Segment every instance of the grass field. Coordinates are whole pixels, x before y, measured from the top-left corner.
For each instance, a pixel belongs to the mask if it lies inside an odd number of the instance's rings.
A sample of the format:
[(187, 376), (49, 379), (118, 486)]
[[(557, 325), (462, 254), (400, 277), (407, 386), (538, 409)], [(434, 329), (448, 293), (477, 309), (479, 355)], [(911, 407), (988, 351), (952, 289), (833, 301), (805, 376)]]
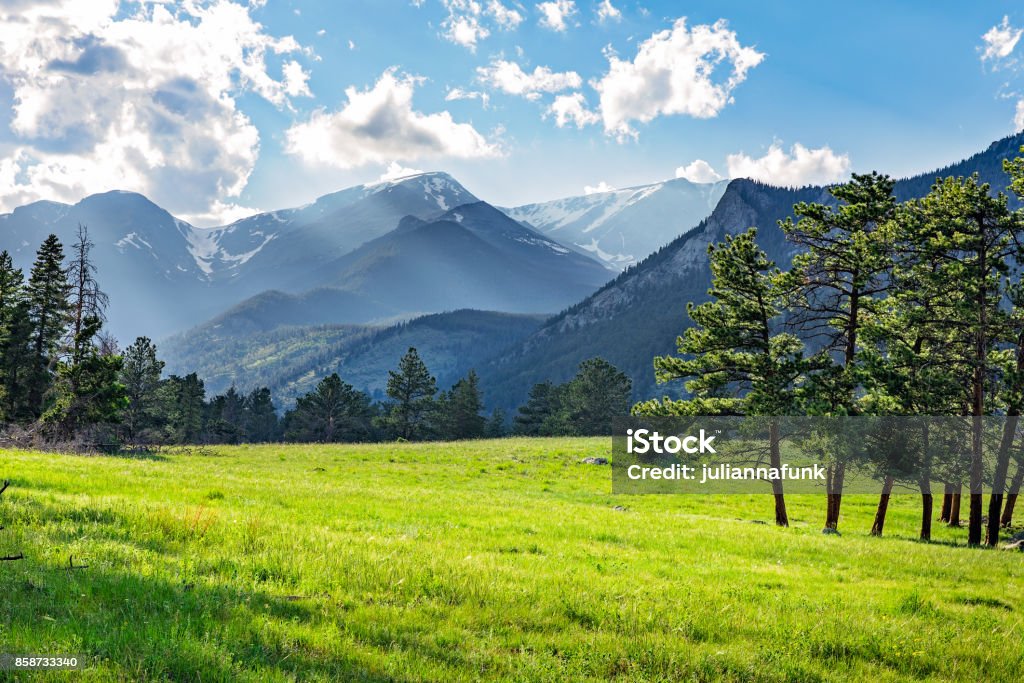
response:
[[(772, 520), (769, 496), (612, 496), (609, 468), (578, 463), (586, 455), (607, 455), (606, 439), (513, 439), (458, 444), (216, 447), (206, 453), (171, 453), (151, 460), (0, 451), (0, 475), (13, 481), (0, 504), (0, 556), (24, 551), (24, 561), (0, 563), (0, 653), (80, 653), (90, 660), (85, 672), (52, 675), (59, 680), (335, 681), (506, 680), (570, 681), (615, 679), (645, 681), (1020, 680), (1024, 667), (1024, 553), (966, 549), (963, 532), (936, 525), (936, 542), (917, 542), (918, 498), (896, 495), (883, 539), (868, 537), (875, 500), (865, 496), (845, 499), (839, 537), (820, 534), (825, 501), (817, 496), (791, 497), (789, 530), (752, 522)], [(89, 568), (67, 571), (68, 557)]]

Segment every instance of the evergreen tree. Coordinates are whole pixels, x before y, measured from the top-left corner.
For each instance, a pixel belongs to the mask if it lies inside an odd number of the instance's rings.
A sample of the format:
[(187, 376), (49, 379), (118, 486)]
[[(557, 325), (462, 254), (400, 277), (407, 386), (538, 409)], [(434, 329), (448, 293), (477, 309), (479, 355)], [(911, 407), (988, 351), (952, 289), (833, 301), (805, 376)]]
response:
[(515, 418), (515, 432), (524, 436), (542, 436), (545, 432), (545, 424), (550, 422), (553, 417), (560, 409), (556, 395), (555, 385), (551, 382), (541, 382), (529, 390), (529, 398), (520, 406)]
[(42, 414), (44, 396), (51, 383), (58, 359), (58, 353), (70, 319), (71, 309), (69, 297), (71, 290), (63, 264), (64, 257), (63, 248), (58, 238), (51, 234), (39, 248), (30, 276), (27, 288), (28, 311), (31, 323), (31, 366), (25, 378), (28, 409), (34, 417)]
[(581, 362), (577, 375), (568, 384), (565, 394), (566, 405), (574, 433), (585, 435), (611, 435), (613, 431), (613, 420), (629, 415), (630, 398), (632, 390), (632, 383), (628, 376), (602, 358), (592, 358)]
[(246, 439), (245, 424), (246, 420), (245, 409), (245, 398), (236, 391), (235, 386), (231, 386), (225, 394), (216, 396), (209, 403), (206, 422), (207, 442), (236, 444)]
[(22, 271), (14, 267), (11, 257), (6, 250), (0, 253), (0, 421), (15, 421), (26, 417), (27, 400), (25, 379), (32, 370), (29, 342), (31, 335), (31, 326)]
[(173, 374), (164, 382), (161, 388), (164, 418), (168, 431), (168, 437), (172, 442), (182, 444), (195, 444), (200, 442), (204, 433), (206, 410), (204, 383), (194, 372), (182, 377)]
[(506, 436), (508, 432), (507, 422), (505, 412), (499, 408), (495, 408), (487, 422), (484, 431), (485, 438), (501, 438)]
[[(756, 244), (756, 228), (709, 248), (712, 276), (711, 301), (687, 307), (694, 324), (678, 340), (678, 351), (683, 357), (657, 357), (654, 362), (658, 382), (683, 379), (691, 398), (680, 401), (651, 401), (637, 405), (633, 412), (644, 415), (760, 415), (775, 417), (794, 414), (800, 401), (799, 386), (810, 366), (803, 354), (803, 343), (793, 335), (780, 332), (781, 317), (787, 306), (788, 281)], [(782, 481), (773, 480), (776, 524), (789, 526)], [(778, 469), (781, 465), (778, 420), (768, 422), (771, 466)]]
[(49, 434), (67, 440), (84, 429), (100, 423), (115, 422), (127, 399), (124, 386), (118, 382), (123, 362), (115, 349), (108, 351), (101, 343), (101, 331), (108, 299), (101, 290), (96, 279), (96, 268), (91, 259), (93, 244), (89, 239), (87, 229), (79, 223), (77, 239), (66, 275), (70, 281), (67, 303), (70, 311), (70, 338), (66, 343), (64, 357), (58, 361), (55, 380), (48, 393), (49, 405), (44, 415), (44, 423)]
[(443, 438), (451, 440), (460, 440), (481, 438), (485, 433), (486, 419), (480, 414), (483, 406), (478, 377), (473, 369), (467, 376), (456, 383), (443, 399), (442, 406), (437, 410), (441, 417)]
[[(943, 329), (956, 330), (956, 343), (951, 352), (957, 365), (967, 370), (964, 396), (968, 414), (979, 418), (993, 411), (987, 399), (994, 389), (991, 379), (998, 369), (999, 354), (992, 355), (999, 345), (1014, 342), (1008, 310), (1003, 306), (1011, 279), (1011, 265), (1021, 258), (1020, 244), (1024, 236), (1024, 223), (1008, 209), (1005, 194), (990, 195), (990, 187), (973, 176), (968, 178), (947, 178), (936, 183), (929, 195), (911, 205), (920, 234), (919, 247), (925, 257), (940, 264), (924, 283), (930, 294), (944, 305), (935, 322)], [(979, 545), (982, 541), (984, 466), (984, 438), (982, 420), (974, 422), (969, 476), (970, 482), (969, 545)], [(997, 495), (1002, 496), (1002, 486)]]
[(436, 382), (415, 348), (411, 347), (399, 362), (398, 370), (389, 371), (386, 392), (392, 403), (385, 423), (395, 436), (408, 440), (425, 438), (428, 434), (430, 421), (434, 407), (434, 399), (436, 392)]
[(286, 439), (293, 441), (322, 443), (364, 441), (370, 436), (372, 412), (369, 397), (343, 381), (334, 373), (320, 382), (314, 390), (297, 400), (296, 407), (285, 415)]
[(140, 337), (124, 351), (120, 381), (125, 387), (127, 405), (123, 412), (121, 421), (123, 435), (127, 442), (133, 444), (144, 442), (155, 435), (153, 431), (159, 428), (161, 415), (160, 406), (160, 385), (164, 364), (157, 356), (157, 347), (148, 337)]
[[(799, 203), (793, 207), (799, 222), (787, 220), (779, 224), (790, 242), (802, 250), (793, 260), (793, 282), (798, 285), (793, 321), (804, 340), (829, 352), (836, 364), (815, 374), (812, 384), (817, 405), (809, 405), (808, 410), (817, 414), (832, 415), (856, 414), (858, 338), (864, 325), (870, 318), (878, 301), (889, 290), (892, 250), (891, 232), (897, 204), (893, 195), (894, 183), (887, 175), (872, 174), (854, 174), (850, 182), (832, 187), (829, 191), (840, 203), (838, 207), (815, 203)], [(829, 468), (826, 528), (836, 528), (838, 524), (846, 462), (839, 457), (833, 468)]]
[(255, 443), (265, 443), (274, 441), (279, 438), (279, 420), (274, 406), (269, 388), (262, 387), (253, 390), (245, 399), (245, 413), (246, 419), (245, 428), (248, 440)]

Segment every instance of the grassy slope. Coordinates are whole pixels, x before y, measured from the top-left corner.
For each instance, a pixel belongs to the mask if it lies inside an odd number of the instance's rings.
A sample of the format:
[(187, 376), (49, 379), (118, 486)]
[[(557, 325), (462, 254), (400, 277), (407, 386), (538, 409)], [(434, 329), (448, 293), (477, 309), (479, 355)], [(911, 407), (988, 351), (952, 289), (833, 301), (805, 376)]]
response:
[[(916, 543), (916, 497), (896, 496), (885, 539), (867, 537), (874, 501), (865, 497), (845, 501), (842, 538), (821, 536), (822, 498), (790, 499), (794, 527), (784, 531), (750, 521), (771, 519), (769, 497), (611, 496), (609, 468), (578, 464), (580, 457), (608, 452), (605, 439), (517, 440), (435, 445), (222, 447), (213, 455), (177, 454), (149, 461), (0, 451), (0, 474), (14, 481), (0, 503), (0, 555), (23, 549), (27, 560), (0, 564), (0, 653), (87, 653), (95, 662), (82, 679), (269, 680), (606, 680), (888, 680), (909, 679), (1012, 680), (1024, 668), (1024, 554), (965, 549), (961, 532), (938, 527), (938, 543)], [(70, 554), (89, 569), (61, 571)]]

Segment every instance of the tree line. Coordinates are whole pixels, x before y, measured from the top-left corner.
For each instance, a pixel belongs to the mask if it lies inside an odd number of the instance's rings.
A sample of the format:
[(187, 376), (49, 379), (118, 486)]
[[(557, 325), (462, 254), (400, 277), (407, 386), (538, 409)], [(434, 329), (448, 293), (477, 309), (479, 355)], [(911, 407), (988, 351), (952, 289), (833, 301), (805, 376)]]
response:
[[(684, 380), (688, 398), (645, 401), (633, 407), (637, 415), (876, 416), (973, 416), (966, 469), (937, 471), (929, 468), (927, 421), (923, 421), (925, 433), (914, 437), (922, 456), (909, 483), (920, 488), (922, 507), (920, 538), (930, 539), (934, 479), (944, 486), (940, 519), (958, 527), (964, 483), (968, 485), (968, 544), (997, 544), (1001, 526), (1009, 526), (1024, 474), (1017, 425), (1024, 402), (1024, 290), (1019, 279), (1024, 256), (1024, 210), (1011, 209), (1007, 195), (979, 182), (978, 176), (939, 178), (923, 198), (897, 202), (892, 178), (872, 172), (830, 189), (837, 204), (799, 203), (779, 226), (796, 253), (790, 269), (781, 271), (758, 246), (756, 227), (708, 248), (712, 282), (708, 302), (687, 305), (692, 325), (677, 340), (679, 355), (654, 358), (657, 381)], [(846, 469), (858, 465), (839, 441), (823, 447), (830, 460), (825, 529), (837, 529)], [(892, 487), (908, 476), (904, 462), (871, 462), (885, 476), (872, 533), (881, 535)], [(986, 463), (983, 416), (1006, 416), (993, 462)], [(1011, 193), (1024, 197), (1024, 157), (1004, 162)], [(776, 524), (789, 525), (781, 482), (774, 482)], [(779, 465), (778, 432), (770, 437), (772, 466)], [(991, 487), (985, 536), (983, 487)], [(1016, 456), (1016, 474), (1008, 476)]]
[(208, 399), (203, 380), (195, 373), (166, 376), (154, 341), (141, 336), (123, 350), (102, 330), (109, 299), (99, 286), (87, 227), (80, 226), (69, 258), (57, 236), (51, 234), (40, 247), (27, 281), (6, 250), (0, 253), (0, 424), (10, 440), (23, 444), (110, 449), (172, 444), (209, 444), (255, 442), (361, 442), (387, 440), (453, 440), (522, 435), (610, 434), (612, 419), (628, 412), (631, 385), (628, 377), (600, 358), (583, 362), (576, 377), (563, 385), (539, 384), (511, 422), (499, 408), (486, 415), (479, 379), (473, 370), (447, 390), (441, 390), (416, 349), (411, 347), (388, 376), (385, 401), (376, 402), (335, 373), (323, 379), (281, 416), (269, 389), (264, 386), (243, 394), (233, 387)]

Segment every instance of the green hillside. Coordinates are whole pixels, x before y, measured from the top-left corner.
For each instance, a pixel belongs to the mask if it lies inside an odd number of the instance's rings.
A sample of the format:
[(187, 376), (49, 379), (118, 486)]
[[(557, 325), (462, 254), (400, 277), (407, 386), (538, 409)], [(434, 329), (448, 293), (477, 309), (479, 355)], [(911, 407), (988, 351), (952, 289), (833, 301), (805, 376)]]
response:
[(412, 346), (416, 347), (441, 386), (445, 388), (485, 361), (537, 330), (545, 317), (469, 310), (429, 315), (389, 326), (332, 325), (309, 327), (289, 327), (240, 335), (224, 334), (218, 326), (205, 326), (167, 341), (160, 348), (170, 373), (196, 372), (205, 380), (208, 395), (219, 393), (233, 385), (244, 392), (263, 385), (270, 388), (279, 406), (291, 405), (297, 397), (311, 390), (320, 379), (336, 371), (347, 382), (379, 399), (383, 394), (389, 371), (395, 368), (400, 357)]
[(12, 479), (0, 502), (0, 555), (24, 553), (25, 559), (0, 564), (0, 641), (3, 652), (83, 654), (89, 667), (71, 680), (334, 681), (671, 681), (1016, 680), (1024, 664), (1024, 565), (1022, 553), (965, 548), (963, 531), (939, 527), (933, 544), (916, 542), (918, 497), (895, 496), (885, 538), (868, 537), (875, 499), (851, 496), (843, 502), (842, 537), (821, 535), (822, 497), (790, 497), (791, 529), (770, 527), (770, 496), (612, 496), (609, 468), (579, 463), (584, 456), (608, 454), (606, 439), (513, 440), (415, 445), (222, 447), (132, 459), (0, 451), (0, 475)]

